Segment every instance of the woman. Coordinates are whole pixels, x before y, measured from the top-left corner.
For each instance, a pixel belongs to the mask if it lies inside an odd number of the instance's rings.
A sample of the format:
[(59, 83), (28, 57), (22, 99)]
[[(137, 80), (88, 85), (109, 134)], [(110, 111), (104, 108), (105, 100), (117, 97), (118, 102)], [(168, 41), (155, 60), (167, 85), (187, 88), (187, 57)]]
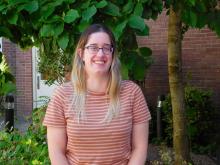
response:
[(52, 165), (140, 165), (144, 165), (147, 156), (148, 136), (148, 131), (150, 116), (148, 108), (143, 95), (139, 87), (134, 83), (130, 81), (121, 81), (119, 66), (119, 60), (116, 53), (116, 46), (114, 37), (111, 31), (103, 25), (99, 24), (94, 24), (87, 28), (80, 38), (76, 48), (71, 77), (71, 82), (65, 83), (56, 89), (48, 106), (43, 125), (47, 126), (47, 133), (49, 154)]

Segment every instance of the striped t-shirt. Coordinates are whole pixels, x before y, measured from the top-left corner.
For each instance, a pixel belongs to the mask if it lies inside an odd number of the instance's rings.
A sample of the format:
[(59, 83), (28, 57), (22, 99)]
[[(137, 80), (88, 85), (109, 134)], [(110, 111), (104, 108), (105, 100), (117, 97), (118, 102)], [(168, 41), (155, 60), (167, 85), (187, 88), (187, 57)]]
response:
[(147, 122), (151, 118), (144, 96), (140, 88), (136, 84), (131, 81), (122, 81), (120, 93), (120, 113), (118, 117), (113, 119), (110, 123), (103, 123), (101, 122), (104, 118), (107, 112), (109, 104), (109, 96), (104, 93), (98, 93), (87, 91), (86, 98), (85, 113), (86, 111), (86, 119), (79, 122), (75, 120), (74, 111), (71, 105), (71, 101), (73, 97), (74, 90), (72, 85), (70, 82), (62, 85), (56, 89), (48, 105), (43, 124), (49, 127), (65, 127), (67, 134), (67, 142), (66, 157), (71, 165), (127, 165), (132, 151), (131, 144), (132, 126), (136, 124)]

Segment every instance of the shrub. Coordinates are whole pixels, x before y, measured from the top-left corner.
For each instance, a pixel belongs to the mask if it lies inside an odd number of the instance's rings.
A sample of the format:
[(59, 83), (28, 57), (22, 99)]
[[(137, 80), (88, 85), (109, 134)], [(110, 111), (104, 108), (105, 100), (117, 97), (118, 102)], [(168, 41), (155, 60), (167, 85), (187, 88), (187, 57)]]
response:
[(46, 106), (34, 110), (33, 113), (32, 119), (33, 121), (26, 132), (22, 134), (22, 133), (17, 130), (14, 130), (16, 131), (9, 133), (4, 132), (6, 131), (1, 131), (0, 134), (0, 150), (2, 151), (0, 159), (0, 164), (15, 165), (25, 164), (32, 165), (37, 165), (41, 164), (45, 165), (50, 164), (48, 155), (48, 151), (46, 139), (46, 131), (45, 127), (42, 126), (42, 120), (45, 113)]
[(15, 79), (13, 75), (11, 74), (10, 69), (6, 61), (6, 59), (4, 55), (0, 52), (0, 110), (1, 110), (5, 109), (3, 108), (4, 96), (12, 92), (15, 92), (16, 88), (15, 83)]
[[(202, 90), (194, 87), (187, 86), (186, 88), (185, 86), (185, 97), (186, 109), (187, 125), (186, 123), (187, 128), (187, 132), (192, 150), (197, 153), (206, 153), (214, 151), (216, 142), (214, 134), (215, 134), (214, 126), (215, 118), (215, 111), (212, 103), (211, 100), (212, 93), (209, 91)], [(168, 95), (163, 103), (163, 121), (165, 126), (164, 133), (164, 139), (167, 145), (172, 145), (173, 135), (173, 129), (172, 112), (171, 99), (170, 95)]]

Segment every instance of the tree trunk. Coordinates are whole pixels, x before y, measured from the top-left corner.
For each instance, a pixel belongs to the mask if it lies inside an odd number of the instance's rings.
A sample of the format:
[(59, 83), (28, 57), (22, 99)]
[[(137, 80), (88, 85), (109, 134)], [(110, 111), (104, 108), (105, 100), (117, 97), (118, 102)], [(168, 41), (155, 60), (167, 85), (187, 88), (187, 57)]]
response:
[(188, 139), (186, 131), (186, 118), (185, 111), (184, 94), (184, 90), (182, 78), (182, 71), (181, 60), (182, 50), (181, 46), (182, 42), (181, 37), (181, 30), (182, 24), (180, 18), (180, 11), (174, 11), (172, 7), (171, 5), (169, 17), (168, 34), (168, 61), (169, 83), (172, 103), (173, 125), (173, 143), (175, 155), (175, 165), (177, 165), (188, 164), (185, 162), (190, 162), (190, 155), (189, 150)]

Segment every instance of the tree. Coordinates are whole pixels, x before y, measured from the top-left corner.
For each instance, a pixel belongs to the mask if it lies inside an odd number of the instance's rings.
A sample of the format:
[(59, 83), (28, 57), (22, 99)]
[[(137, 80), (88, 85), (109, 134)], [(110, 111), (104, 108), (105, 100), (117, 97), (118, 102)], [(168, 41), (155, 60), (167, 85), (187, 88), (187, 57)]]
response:
[(186, 119), (184, 97), (184, 88), (182, 78), (181, 55), (182, 57), (182, 41), (184, 34), (188, 29), (189, 27), (196, 28), (202, 28), (206, 25), (213, 30), (220, 36), (220, 20), (219, 1), (215, 0), (208, 1), (206, 0), (194, 0), (170, 1), (165, 1), (165, 6), (168, 10), (169, 19), (168, 30), (168, 62), (169, 78), (169, 82), (171, 97), (172, 104), (173, 122), (173, 126), (174, 130), (173, 135), (173, 143), (175, 154), (175, 165), (188, 164), (190, 160), (188, 141), (186, 130)]

